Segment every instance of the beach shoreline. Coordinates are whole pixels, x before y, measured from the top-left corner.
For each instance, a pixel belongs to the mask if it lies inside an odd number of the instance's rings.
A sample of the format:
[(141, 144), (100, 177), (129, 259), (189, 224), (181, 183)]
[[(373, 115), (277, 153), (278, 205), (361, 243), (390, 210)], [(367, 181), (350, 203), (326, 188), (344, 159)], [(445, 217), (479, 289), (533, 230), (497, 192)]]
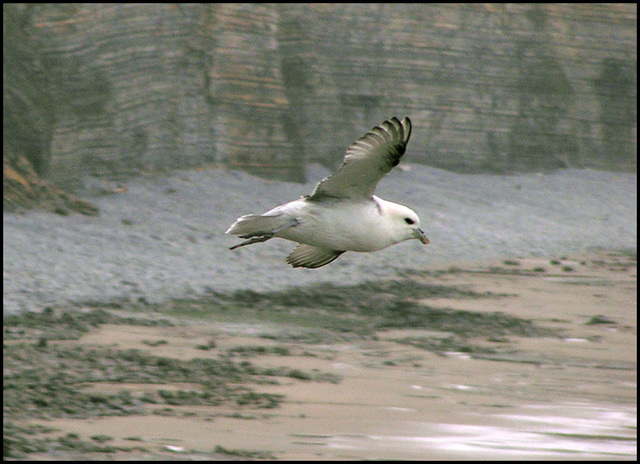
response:
[(227, 249), (239, 240), (223, 233), (239, 215), (262, 212), (311, 192), (316, 183), (331, 172), (319, 166), (310, 166), (306, 185), (261, 179), (241, 172), (218, 169), (180, 171), (167, 176), (151, 175), (119, 182), (87, 178), (82, 195), (100, 208), (100, 216), (60, 215), (36, 211), (3, 214), (3, 309), (4, 315), (87, 302), (106, 303), (147, 302), (151, 304), (178, 298), (197, 298), (212, 292), (232, 292), (243, 289), (264, 292), (322, 282), (351, 283), (392, 277), (407, 271), (426, 271), (442, 265), (520, 258), (558, 256), (602, 250), (637, 249), (637, 174), (568, 169), (542, 174), (501, 175), (459, 174), (420, 165), (406, 164), (402, 170), (394, 169), (380, 182), (376, 195), (412, 207), (421, 218), (421, 226), (432, 243), (426, 247), (416, 242), (405, 242), (375, 253), (346, 253), (332, 264), (316, 270), (293, 269), (283, 261), (295, 244), (279, 239), (231, 251)]

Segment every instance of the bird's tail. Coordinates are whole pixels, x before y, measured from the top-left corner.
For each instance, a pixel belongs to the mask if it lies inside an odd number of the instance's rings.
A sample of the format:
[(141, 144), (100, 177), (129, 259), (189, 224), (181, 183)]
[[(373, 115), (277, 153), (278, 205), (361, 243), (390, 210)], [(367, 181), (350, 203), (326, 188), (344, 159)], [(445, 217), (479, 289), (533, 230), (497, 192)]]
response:
[(283, 214), (272, 214), (260, 215), (250, 214), (239, 217), (233, 225), (225, 232), (228, 234), (237, 235), (244, 239), (249, 239), (230, 248), (232, 250), (243, 246), (266, 241), (272, 238), (279, 232), (287, 228), (296, 226), (299, 222)]
[(287, 219), (282, 215), (266, 215), (248, 214), (238, 218), (234, 224), (226, 231), (226, 234), (237, 235), (243, 238), (260, 235), (275, 234), (277, 230), (282, 228), (287, 223)]

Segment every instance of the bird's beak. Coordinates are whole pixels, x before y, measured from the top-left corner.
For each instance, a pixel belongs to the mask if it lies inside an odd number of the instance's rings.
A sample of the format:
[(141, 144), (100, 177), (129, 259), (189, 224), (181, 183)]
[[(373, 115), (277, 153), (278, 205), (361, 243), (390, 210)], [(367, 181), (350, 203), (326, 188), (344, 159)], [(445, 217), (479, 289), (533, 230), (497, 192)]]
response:
[(426, 245), (430, 243), (430, 241), (428, 237), (426, 237), (426, 236), (422, 230), (418, 228), (417, 228), (413, 230), (414, 238), (415, 238), (422, 242), (422, 243)]

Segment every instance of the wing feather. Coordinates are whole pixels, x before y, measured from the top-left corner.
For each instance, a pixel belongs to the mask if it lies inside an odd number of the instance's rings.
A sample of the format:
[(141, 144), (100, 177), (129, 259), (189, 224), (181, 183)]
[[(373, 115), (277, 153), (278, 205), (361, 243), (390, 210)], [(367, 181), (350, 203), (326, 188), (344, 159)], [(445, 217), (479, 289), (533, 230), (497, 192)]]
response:
[(342, 254), (345, 251), (327, 249), (304, 244), (298, 244), (286, 258), (287, 263), (295, 267), (318, 268), (330, 263)]
[(411, 133), (411, 120), (406, 117), (401, 121), (394, 117), (373, 128), (373, 129), (354, 143), (347, 149), (342, 166), (332, 175), (319, 182), (308, 199), (313, 201), (326, 197), (354, 199), (366, 199), (371, 198), (380, 179), (396, 165), (404, 153)]

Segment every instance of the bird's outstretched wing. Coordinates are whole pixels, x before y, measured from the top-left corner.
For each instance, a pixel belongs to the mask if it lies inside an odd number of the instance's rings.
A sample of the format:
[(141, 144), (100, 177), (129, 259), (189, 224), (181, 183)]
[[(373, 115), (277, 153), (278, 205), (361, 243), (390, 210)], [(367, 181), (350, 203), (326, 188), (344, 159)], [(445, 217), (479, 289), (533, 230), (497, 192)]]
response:
[(287, 263), (295, 267), (318, 268), (330, 263), (341, 255), (345, 251), (327, 249), (304, 244), (298, 244), (286, 258)]
[(411, 120), (406, 117), (401, 121), (394, 117), (373, 128), (373, 129), (364, 136), (351, 145), (346, 152), (343, 163), (337, 172), (318, 183), (308, 200), (319, 200), (326, 197), (353, 199), (367, 199), (372, 197), (377, 184), (383, 176), (399, 163), (400, 159), (404, 153), (411, 133)]

